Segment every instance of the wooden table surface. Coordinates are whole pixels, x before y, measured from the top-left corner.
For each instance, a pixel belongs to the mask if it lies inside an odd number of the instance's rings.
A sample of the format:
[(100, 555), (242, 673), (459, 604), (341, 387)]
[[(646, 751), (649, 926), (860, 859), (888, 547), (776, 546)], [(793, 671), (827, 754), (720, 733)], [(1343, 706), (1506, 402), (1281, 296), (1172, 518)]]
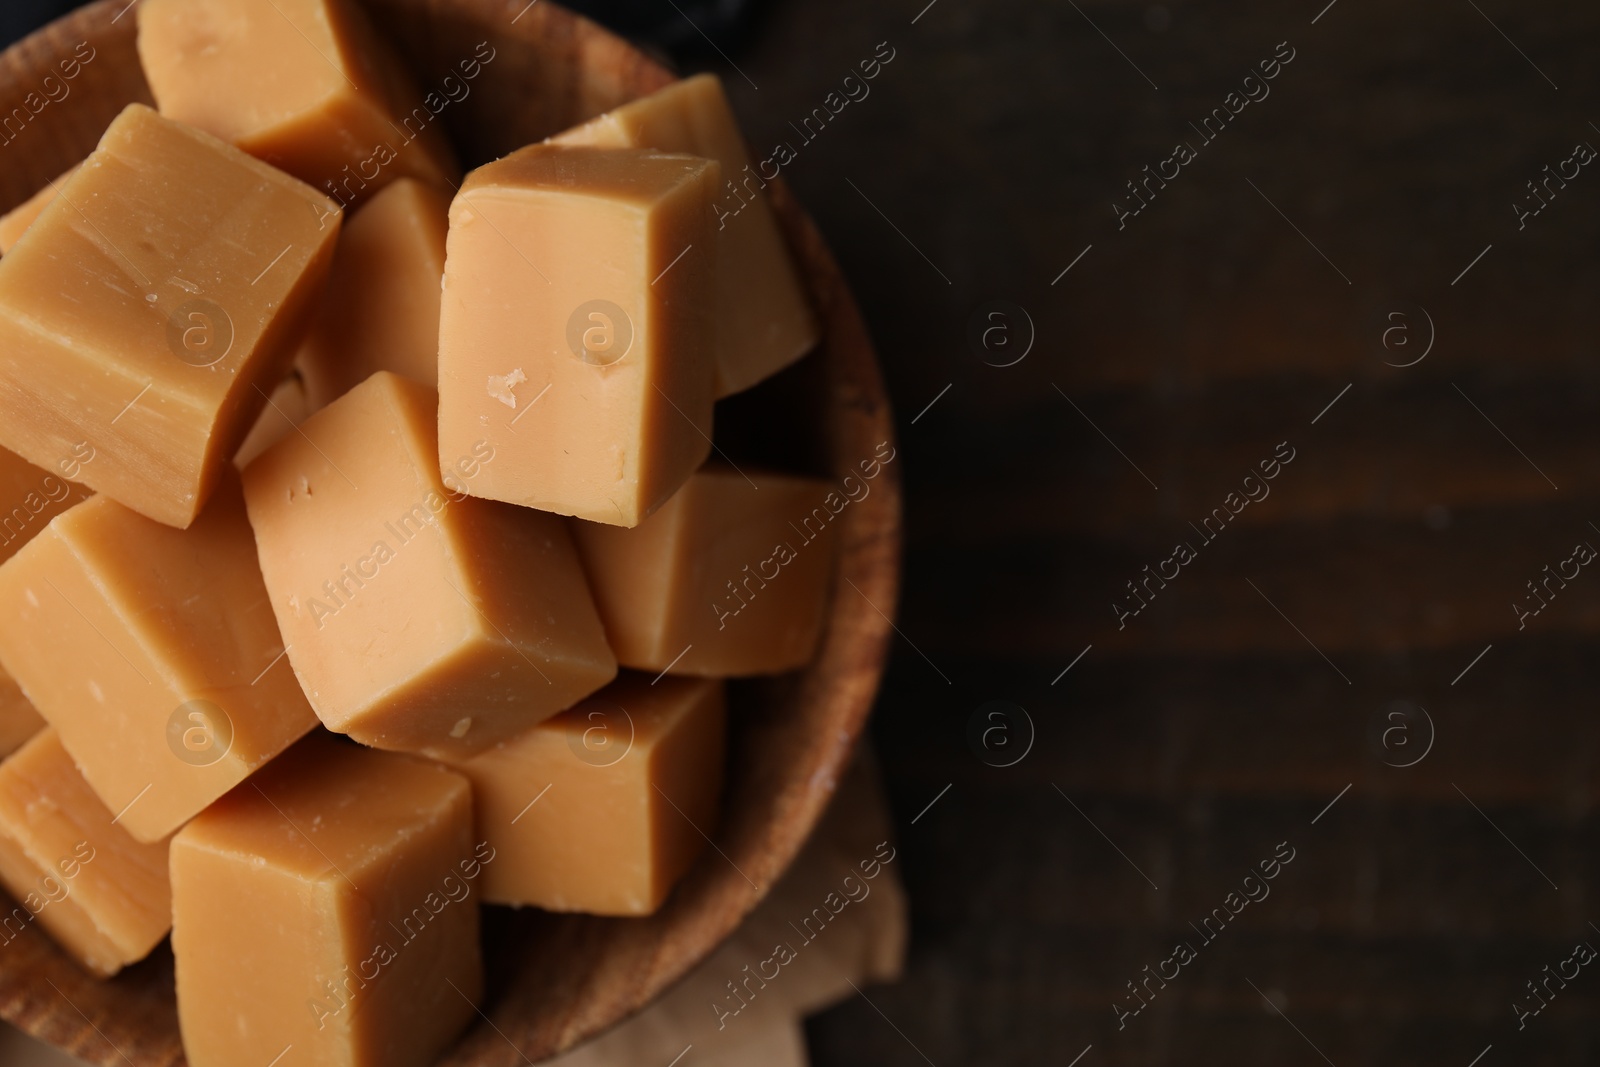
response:
[[(1442, 1064), (1592, 1063), (1600, 976), (1574, 947), (1600, 943), (1595, 810), (1600, 579), (1575, 547), (1600, 544), (1600, 366), (1594, 356), (1600, 316), (1600, 168), (1581, 161), (1600, 141), (1595, 5), (1465, 0), (1186, 3), (813, 0), (778, 4), (724, 74), (755, 145), (795, 148), (783, 172), (833, 243), (873, 326), (897, 402), (908, 492), (908, 569), (898, 645), (873, 728), (890, 780), (914, 913), (908, 978), (821, 1017), (808, 1030), (816, 1064)], [(794, 127), (883, 43), (895, 58), (808, 142)], [(1118, 227), (1145, 166), (1168, 175)], [(1229, 103), (1240, 109), (1209, 140), (1190, 126)], [(1276, 453), (1294, 456), (1270, 482), (1246, 479)], [(1181, 140), (1196, 151), (1175, 175), (1166, 161)], [(971, 328), (995, 300), (1012, 307)]]

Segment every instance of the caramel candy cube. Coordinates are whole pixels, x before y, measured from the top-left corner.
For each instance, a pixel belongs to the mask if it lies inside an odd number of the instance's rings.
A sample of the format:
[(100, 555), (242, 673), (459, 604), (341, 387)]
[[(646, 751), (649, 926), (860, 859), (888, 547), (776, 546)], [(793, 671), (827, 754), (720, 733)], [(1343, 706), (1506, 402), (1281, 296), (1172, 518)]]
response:
[(471, 173), (451, 206), (439, 345), (440, 459), (447, 464), (483, 439), (504, 457), (469, 487), (475, 495), (621, 526), (634, 526), (669, 497), (710, 452), (714, 370), (713, 288), (717, 252), (710, 208), (720, 170), (716, 162), (649, 151), (532, 145)]
[(241, 470), (270, 447), (292, 432), (313, 413), (304, 381), (298, 373), (292, 373), (280, 382), (268, 399), (267, 405), (234, 457), (234, 465)]
[(555, 911), (631, 916), (654, 913), (715, 832), (725, 750), (725, 698), (720, 681), (666, 677), (653, 684), (647, 675), (624, 674), (611, 686), (572, 709), (455, 766), (473, 781), (479, 835), (495, 849), (496, 862), (484, 869), (483, 890), (487, 902), (535, 906)]
[[(305, 181), (347, 207), (360, 203), (390, 181), (407, 176), (454, 186), (460, 172), (437, 114), (450, 102), (441, 92), (422, 93), (354, 0), (143, 0), (138, 9), (138, 53), (161, 114), (204, 130)], [(495, 53), (485, 45), (461, 65), (475, 74)]]
[(431, 386), (437, 386), (441, 278), (444, 270), (449, 198), (426, 183), (404, 178), (391, 184), (347, 218), (339, 241), (322, 306), (297, 359), (313, 410), (321, 408), (380, 370), (388, 370)]
[(230, 475), (200, 518), (186, 531), (156, 523), (101, 495), (74, 506), (0, 568), (0, 661), (59, 736), (97, 795), (133, 837), (146, 842), (163, 838), (312, 728), (317, 721), (291, 671), (281, 662), (283, 646), (267, 599), (237, 478)]
[(0, 882), (19, 904), (0, 917), (0, 948), (35, 919), (81, 966), (100, 977), (110, 977), (125, 965), (142, 959), (164, 938), (171, 924), (167, 839), (143, 844), (130, 836), (82, 778), (55, 731), (47, 728), (0, 764)]
[[(68, 479), (78, 476), (84, 462), (92, 461), (94, 452), (84, 445), (60, 459), (48, 470), (38, 468), (11, 452), (0, 448), (0, 564), (10, 558), (25, 544), (46, 527), (51, 519), (85, 498), (85, 492)], [(44, 722), (13, 679), (0, 670), (0, 757), (9, 754), (44, 727)]]
[[(611, 645), (623, 666), (679, 674), (719, 677), (775, 673), (804, 666), (814, 655), (824, 623), (837, 540), (834, 520), (851, 499), (821, 480), (710, 465), (695, 474), (666, 505), (633, 531), (591, 523), (573, 523), (574, 532)], [(870, 481), (847, 480), (870, 491)]]
[(470, 1018), (482, 994), (477, 883), (496, 858), (488, 847), (473, 848), (471, 790), (466, 780), (439, 764), (368, 750), (318, 734), (306, 739), (250, 782), (218, 801), (172, 838), (172, 911), (178, 1009), (184, 1049), (190, 1067), (227, 1067), (280, 1056), (297, 1067), (430, 1067)]
[(93, 447), (81, 442), (43, 469), (4, 449), (0, 449), (0, 564), (9, 559), (24, 545), (44, 529), (54, 517), (87, 497), (87, 493), (72, 482), (95, 457)]
[(207, 135), (132, 104), (113, 121), (97, 149), (0, 264), (0, 442), (39, 466), (50, 466), (85, 441), (99, 454), (82, 472), (83, 483), (156, 520), (182, 528), (193, 521), (291, 360), (303, 322), (327, 270), (340, 219), (337, 207), (309, 187)]
[(47, 206), (55, 200), (61, 187), (79, 168), (82, 164), (74, 166), (41, 189), (30, 198), (0, 217), (0, 253), (8, 253)]
[(0, 757), (10, 754), (45, 727), (44, 721), (13, 679), (0, 670)]
[(720, 249), (716, 287), (717, 397), (722, 397), (744, 390), (802, 357), (816, 344), (820, 333), (766, 191), (767, 182), (755, 171), (719, 78), (703, 73), (675, 83), (549, 139), (558, 144), (642, 148), (701, 156), (719, 161), (724, 185), (713, 205)]
[(565, 523), (553, 516), (467, 496), (464, 490), (497, 466), (513, 462), (481, 439), (468, 445), (441, 479), (435, 430), (437, 395), (433, 388), (381, 371), (314, 416), (245, 469), (246, 496), (263, 571), (295, 671), (324, 725), (374, 747), (431, 754), (470, 753), (521, 731), (577, 702), (613, 679), (616, 669)]

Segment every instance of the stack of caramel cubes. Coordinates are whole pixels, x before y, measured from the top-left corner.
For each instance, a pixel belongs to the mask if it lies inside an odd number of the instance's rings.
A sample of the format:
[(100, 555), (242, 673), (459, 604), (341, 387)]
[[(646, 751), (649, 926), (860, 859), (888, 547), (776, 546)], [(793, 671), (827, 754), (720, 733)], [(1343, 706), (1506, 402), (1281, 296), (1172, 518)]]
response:
[[(86, 160), (0, 221), (0, 879), (15, 900), (7, 937), (35, 924), (94, 975), (111, 976), (171, 935), (185, 1053), (193, 1067), (230, 1067), (292, 1048), (296, 1065), (427, 1065), (456, 1037), (481, 1004), (480, 904), (641, 917), (659, 908), (717, 830), (727, 728), (723, 678), (797, 670), (815, 656), (825, 623), (842, 497), (825, 479), (736, 466), (712, 447), (715, 402), (776, 374), (816, 346), (818, 325), (718, 80), (693, 77), (463, 175), (445, 131), (451, 95), (419, 84), (350, 0), (144, 0), (137, 10), (139, 54), (158, 108), (128, 105)], [(496, 76), (487, 41), (450, 75), (457, 83)]]

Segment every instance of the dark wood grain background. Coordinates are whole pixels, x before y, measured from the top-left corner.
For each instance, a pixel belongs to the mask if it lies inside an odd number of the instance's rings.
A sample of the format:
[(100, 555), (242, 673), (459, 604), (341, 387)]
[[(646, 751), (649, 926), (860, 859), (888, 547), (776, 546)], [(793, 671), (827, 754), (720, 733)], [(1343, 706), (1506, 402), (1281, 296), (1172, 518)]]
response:
[[(915, 919), (908, 978), (825, 1015), (808, 1029), (817, 1064), (1260, 1064), (1580, 1064), (1594, 1062), (1600, 975), (1585, 968), (1521, 1029), (1512, 1005), (1584, 940), (1600, 945), (1594, 864), (1600, 575), (1584, 570), (1521, 630), (1512, 604), (1584, 540), (1600, 546), (1599, 167), (1587, 166), (1521, 231), (1512, 205), (1581, 141), (1600, 146), (1594, 5), (1466, 0), (1170, 3), (811, 0), (777, 5), (725, 75), (755, 144), (777, 142), (883, 40), (897, 57), (784, 171), (836, 248), (873, 325), (899, 409), (908, 487), (908, 571), (897, 652), (874, 724), (897, 810)], [(1122, 230), (1111, 205), (1145, 164), (1154, 165), (1283, 41), (1296, 58)], [(1014, 367), (989, 367), (968, 342), (971, 316), (995, 299), (1024, 307), (1037, 332), (1033, 350)], [(1037, 735), (1020, 763), (1002, 751), (969, 744), (969, 718), (991, 699), (1019, 704)], [(1297, 858), (1208, 945), (1191, 929), (1285, 840)], [(1297, 458), (1210, 544), (1191, 530), (1285, 440)], [(1121, 630), (1111, 604), (1185, 540), (1198, 556)], [(1114, 1006), (1183, 940), (1198, 956), (1120, 1031)]]

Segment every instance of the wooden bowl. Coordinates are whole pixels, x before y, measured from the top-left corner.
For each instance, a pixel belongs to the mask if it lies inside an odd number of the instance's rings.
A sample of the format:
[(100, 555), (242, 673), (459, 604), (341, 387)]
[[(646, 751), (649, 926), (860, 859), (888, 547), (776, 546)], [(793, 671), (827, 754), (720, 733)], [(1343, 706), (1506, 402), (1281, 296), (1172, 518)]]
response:
[[(485, 950), (490, 990), (480, 1017), (443, 1062), (464, 1067), (514, 1067), (555, 1054), (638, 1011), (711, 951), (750, 912), (795, 856), (828, 801), (867, 717), (885, 662), (899, 578), (900, 495), (897, 462), (872, 481), (872, 492), (839, 515), (842, 550), (826, 637), (817, 660), (802, 673), (733, 685), (729, 772), (723, 819), (714, 844), (657, 915), (631, 921), (485, 908)], [(424, 87), (435, 86), (485, 40), (496, 51), (464, 99), (441, 114), (467, 166), (474, 166), (661, 87), (674, 77), (653, 59), (593, 23), (542, 0), (364, 0), (370, 11), (408, 59)], [(780, 183), (773, 186), (775, 206), (825, 327), (821, 348), (788, 372), (718, 406), (717, 444), (735, 458), (843, 477), (894, 436), (889, 404), (861, 316), (823, 240)], [(99, 0), (22, 41), (0, 56), (0, 122), (11, 122), (0, 142), (0, 206), (9, 209), (89, 153), (112, 118), (129, 102), (151, 100), (135, 54), (135, 14), (129, 0)], [(171, 955), (166, 947), (107, 983), (86, 976), (31, 924), (10, 941), (0, 932), (0, 1015), (32, 1035), (96, 1064), (144, 1067), (184, 1063), (176, 1018)], [(85, 41), (95, 53), (71, 82), (44, 80)], [(240, 1049), (240, 1064), (267, 1064), (279, 1049)], [(23, 126), (4, 118), (31, 104), (36, 112)]]

